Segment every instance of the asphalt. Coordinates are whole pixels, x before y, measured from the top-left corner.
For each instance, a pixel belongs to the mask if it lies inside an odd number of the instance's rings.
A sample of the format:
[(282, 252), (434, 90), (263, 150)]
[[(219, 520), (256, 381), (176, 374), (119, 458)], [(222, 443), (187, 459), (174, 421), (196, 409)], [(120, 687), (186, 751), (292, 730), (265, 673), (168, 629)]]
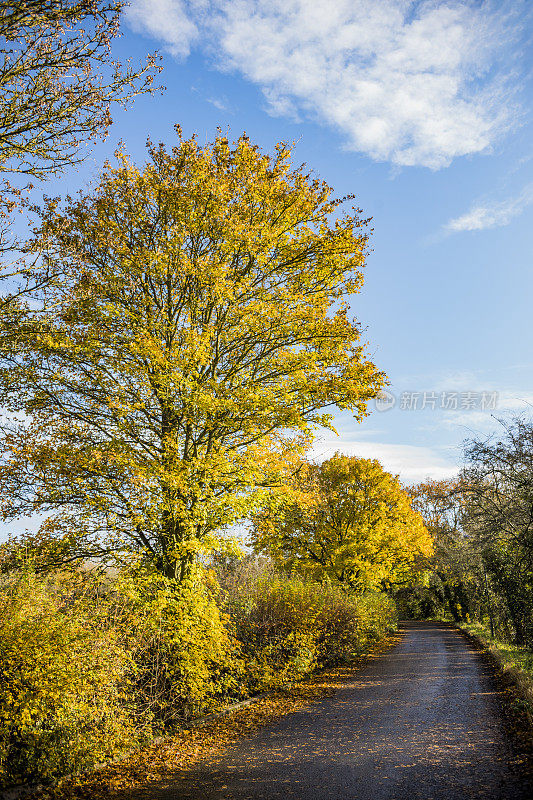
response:
[(518, 743), (508, 732), (503, 718), (501, 692), (490, 667), (457, 630), (449, 626), (430, 623), (404, 623), (405, 635), (398, 645), (354, 672), (331, 696), (261, 728), (256, 734), (232, 747), (217, 762), (200, 764), (175, 785), (154, 793), (154, 800), (375, 800), (533, 800), (533, 786), (528, 779)]

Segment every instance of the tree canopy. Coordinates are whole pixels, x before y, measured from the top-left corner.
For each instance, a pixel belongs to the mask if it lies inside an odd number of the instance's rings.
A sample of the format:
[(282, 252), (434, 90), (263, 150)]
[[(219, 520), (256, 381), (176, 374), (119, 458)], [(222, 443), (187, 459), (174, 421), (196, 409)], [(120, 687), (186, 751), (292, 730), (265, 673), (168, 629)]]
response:
[(434, 551), (417, 589), (420, 595), (418, 599), (429, 614), (435, 616), (447, 609), (457, 622), (466, 620), (472, 612), (473, 599), (485, 592), (483, 584), (483, 566), (478, 546), (465, 529), (465, 482), (459, 478), (444, 480), (431, 480), (409, 487), (413, 507), (420, 513), (434, 541)]
[(44, 179), (82, 161), (90, 153), (89, 142), (105, 136), (111, 123), (111, 108), (117, 105), (125, 106), (135, 95), (151, 92), (156, 65), (152, 55), (145, 64), (135, 68), (129, 63), (124, 66), (112, 57), (111, 44), (119, 34), (119, 18), (123, 3), (116, 0), (17, 0), (13, 2), (0, 2), (0, 254), (11, 259), (3, 263), (1, 272), (0, 321), (6, 328), (16, 325), (23, 310), (23, 299), (36, 294), (49, 276), (41, 272), (40, 279), (35, 278), (32, 259), (14, 229), (13, 220), (16, 211), (27, 211), (32, 178)]
[(153, 79), (153, 57), (137, 71), (128, 64), (125, 69), (110, 54), (111, 41), (118, 35), (119, 13), (124, 4), (115, 0), (18, 0), (0, 3), (0, 171), (16, 172), (40, 178), (59, 171), (84, 157), (82, 150), (87, 141), (106, 132), (111, 121), (110, 106), (117, 102), (123, 103), (136, 94), (149, 90)]
[(465, 485), (465, 525), (483, 558), (484, 564), (496, 592), (503, 600), (518, 643), (531, 645), (533, 641), (533, 423), (523, 416), (501, 421), (504, 435), (483, 440), (478, 438), (467, 443), (466, 452), (467, 461), (463, 474)]
[(279, 144), (273, 157), (263, 153), (244, 136), (231, 145), (222, 135), (205, 147), (181, 137), (173, 150), (150, 146), (150, 161), (141, 171), (120, 153), (117, 167), (108, 165), (94, 191), (66, 201), (65, 208), (50, 200), (33, 247), (43, 254), (43, 267), (59, 277), (42, 291), (47, 311), (31, 316), (19, 326), (17, 338), (5, 340), (4, 402), (23, 417), (6, 432), (7, 453), (0, 471), (4, 518), (52, 511), (45, 530), (74, 539), (87, 554), (124, 546), (144, 549), (167, 576), (183, 578), (198, 552), (213, 545), (212, 533), (246, 514), (265, 488), (278, 484), (286, 468), (287, 452), (296, 452), (317, 425), (329, 425), (331, 406), (351, 409), (359, 420), (366, 414), (366, 403), (381, 387), (385, 378), (366, 357), (357, 323), (351, 319), (346, 298), (360, 290), (369, 233), (357, 209), (343, 213), (329, 186), (290, 164), (290, 148)]
[(304, 464), (282, 501), (266, 505), (254, 518), (253, 543), (258, 550), (269, 553), (277, 564), (287, 569), (295, 569), (320, 579), (326, 578), (340, 582), (358, 592), (384, 585), (400, 584), (410, 575), (417, 556), (429, 556), (432, 550), (432, 541), (419, 514), (412, 509), (409, 497), (396, 478), (384, 470), (378, 461), (346, 456), (338, 453), (321, 464)]
[(443, 613), (446, 605), (456, 621), (471, 622), (475, 619), (489, 623), (492, 634), (531, 647), (533, 636), (533, 425), (526, 416), (498, 420), (503, 431), (486, 438), (477, 437), (465, 442), (465, 463), (458, 478), (450, 481), (430, 481), (410, 489), (414, 506), (419, 510), (435, 540), (435, 554), (429, 562), (426, 586), (414, 586), (403, 596), (414, 612), (418, 608), (431, 615)]

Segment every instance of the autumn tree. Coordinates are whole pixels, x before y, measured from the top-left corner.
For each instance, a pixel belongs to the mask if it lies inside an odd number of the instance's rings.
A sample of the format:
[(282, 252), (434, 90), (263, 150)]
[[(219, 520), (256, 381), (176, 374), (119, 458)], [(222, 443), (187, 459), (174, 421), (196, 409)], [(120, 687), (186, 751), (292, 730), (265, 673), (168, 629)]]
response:
[(450, 613), (457, 622), (464, 621), (471, 617), (481, 605), (491, 608), (481, 554), (476, 542), (464, 528), (465, 510), (465, 482), (459, 477), (446, 480), (428, 480), (412, 486), (408, 490), (414, 507), (421, 515), (434, 541), (434, 552), (427, 564), (423, 585), (410, 587), (424, 596), (422, 604), (429, 613)]
[(6, 433), (7, 454), (0, 471), (4, 518), (49, 511), (47, 534), (73, 538), (82, 553), (91, 554), (123, 546), (144, 550), (167, 577), (185, 578), (197, 553), (215, 546), (214, 533), (249, 512), (267, 487), (279, 484), (289, 459), (317, 425), (329, 425), (332, 406), (351, 409), (358, 420), (366, 414), (366, 403), (383, 385), (383, 376), (366, 357), (357, 324), (351, 317), (346, 298), (360, 290), (369, 231), (357, 210), (343, 212), (330, 187), (290, 164), (290, 149), (279, 144), (273, 156), (264, 154), (244, 136), (232, 144), (221, 135), (206, 147), (181, 138), (173, 150), (150, 146), (150, 161), (141, 171), (120, 154), (118, 166), (107, 166), (95, 190), (66, 202), (65, 208), (49, 202), (34, 247), (44, 252), (43, 268), (59, 273), (61, 278), (45, 289), (48, 312), (22, 324), (16, 350), (7, 353), (3, 375), (4, 401), (21, 420)]
[(271, 555), (277, 565), (285, 569), (294, 569), (319, 579), (327, 578), (339, 582), (359, 592), (386, 585), (402, 583), (411, 572), (417, 557), (430, 555), (433, 543), (419, 515), (412, 509), (409, 497), (396, 478), (384, 470), (378, 461), (337, 454), (320, 464), (303, 464), (292, 485), (287, 487), (284, 498), (268, 504), (254, 517), (252, 540), (256, 549)]
[(466, 511), (465, 526), (480, 552), (493, 586), (504, 601), (518, 644), (533, 644), (533, 423), (523, 416), (501, 421), (502, 435), (474, 439), (468, 442), (466, 448), (466, 464), (463, 475), (466, 487)]
[[(155, 67), (153, 56), (142, 67), (135, 68), (128, 64), (124, 67), (111, 56), (111, 43), (119, 33), (119, 15), (124, 4), (119, 0), (18, 0), (0, 3), (0, 179), (0, 252), (17, 250), (20, 243), (13, 238), (12, 214), (27, 202), (27, 181), (36, 178), (40, 180), (62, 172), (69, 166), (80, 162), (89, 152), (88, 143), (105, 135), (111, 122), (112, 105), (124, 105), (136, 95), (151, 90)], [(3, 291), (0, 297), (0, 313), (30, 291), (38, 291), (40, 284), (35, 284), (30, 259), (16, 260), (2, 269)]]
[(112, 103), (124, 103), (135, 95), (150, 88), (153, 77), (153, 58), (137, 71), (128, 64), (125, 68), (110, 55), (111, 42), (118, 34), (119, 13), (125, 3), (112, 0), (18, 0), (0, 3), (0, 165), (2, 172), (16, 172), (40, 178), (59, 171), (83, 158), (83, 148), (88, 141), (105, 133), (110, 125)]

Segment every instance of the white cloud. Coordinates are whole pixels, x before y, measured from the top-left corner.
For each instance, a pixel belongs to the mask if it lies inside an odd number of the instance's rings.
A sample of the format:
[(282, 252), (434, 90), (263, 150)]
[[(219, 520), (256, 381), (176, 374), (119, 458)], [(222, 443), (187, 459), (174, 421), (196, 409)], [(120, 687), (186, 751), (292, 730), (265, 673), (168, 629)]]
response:
[(494, 417), (498, 415), (498, 409), (490, 411), (462, 411), (460, 410), (448, 412), (443, 412), (438, 421), (433, 427), (434, 430), (443, 427), (459, 433), (464, 439), (479, 435), (483, 435), (495, 429), (496, 423)]
[(347, 455), (378, 460), (388, 472), (399, 475), (401, 480), (407, 483), (423, 481), (428, 478), (437, 479), (450, 478), (458, 472), (457, 465), (450, 463), (429, 447), (352, 440), (340, 438), (333, 439), (322, 439), (316, 441), (310, 454), (311, 458), (321, 461), (330, 457), (337, 451)]
[(216, 108), (221, 111), (229, 111), (228, 105), (223, 99), (216, 97), (206, 97), (207, 102), (214, 106)]
[(520, 215), (527, 207), (533, 203), (533, 184), (529, 184), (516, 196), (501, 202), (489, 202), (475, 204), (469, 211), (457, 218), (451, 220), (445, 225), (445, 230), (451, 233), (467, 231), (485, 230), (491, 228), (504, 226), (510, 223), (512, 219)]
[(174, 56), (180, 58), (187, 57), (190, 53), (192, 45), (199, 39), (199, 29), (190, 15), (189, 4), (181, 0), (134, 0), (131, 4), (125, 8), (124, 16), (134, 31), (145, 33), (164, 42), (168, 51)]
[[(461, 429), (464, 438), (486, 435), (498, 429), (498, 418), (505, 419), (515, 415), (519, 415), (525, 412), (531, 414), (533, 407), (533, 391), (505, 389), (496, 391), (495, 408), (489, 407), (484, 410), (479, 410), (479, 401), (472, 410), (462, 409), (460, 400), (456, 410), (444, 410), (434, 417), (433, 431), (443, 427), (455, 431)], [(469, 391), (479, 394), (486, 390), (486, 386), (470, 384)], [(488, 394), (492, 394), (489, 389)]]
[(458, 0), (238, 0), (133, 0), (127, 19), (137, 28), (162, 39), (174, 55), (185, 57), (195, 43), (211, 52), (219, 69), (235, 70), (261, 87), (272, 114), (297, 116), (300, 112), (337, 128), (344, 136), (348, 148), (367, 154), (370, 158), (403, 166), (421, 165), (437, 169), (459, 156), (486, 151), (511, 123), (514, 111), (506, 74), (511, 72), (500, 58), (516, 32), (524, 0), (509, 2)]
[[(482, 381), (477, 373), (471, 370), (460, 370), (458, 371), (441, 373), (438, 378), (431, 383), (431, 387), (436, 391), (440, 392), (451, 391), (476, 391), (480, 390)], [(483, 390), (487, 388), (483, 385)]]
[(533, 391), (504, 390), (499, 393), (499, 401), (498, 408), (504, 411), (508, 410), (519, 413), (533, 409)]

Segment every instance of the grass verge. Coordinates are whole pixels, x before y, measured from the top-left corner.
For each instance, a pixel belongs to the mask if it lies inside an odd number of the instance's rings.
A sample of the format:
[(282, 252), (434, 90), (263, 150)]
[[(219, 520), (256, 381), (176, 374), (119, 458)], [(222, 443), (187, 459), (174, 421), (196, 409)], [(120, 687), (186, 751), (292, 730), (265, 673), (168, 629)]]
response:
[(531, 745), (533, 745), (533, 651), (491, 637), (489, 629), (480, 623), (458, 623), (457, 627), (478, 647), (484, 651), (496, 667), (499, 675), (508, 691), (513, 710), (521, 720), (522, 734), (526, 733)]

